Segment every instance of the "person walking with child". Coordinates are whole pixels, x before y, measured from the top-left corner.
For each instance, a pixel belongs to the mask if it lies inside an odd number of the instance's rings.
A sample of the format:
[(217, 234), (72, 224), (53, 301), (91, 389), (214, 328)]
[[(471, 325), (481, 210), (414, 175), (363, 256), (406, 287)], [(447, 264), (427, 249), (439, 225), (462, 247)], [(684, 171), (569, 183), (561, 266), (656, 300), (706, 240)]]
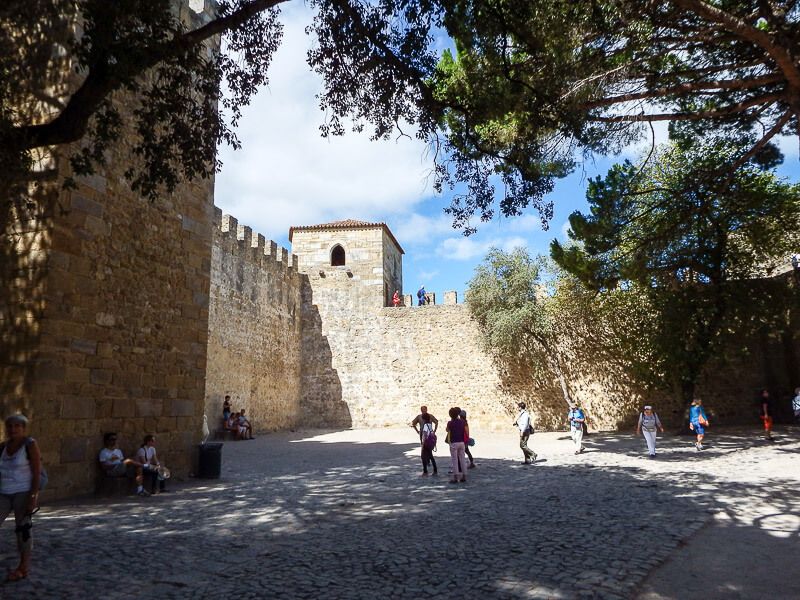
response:
[(467, 465), (465, 453), (465, 439), (468, 439), (469, 433), (467, 422), (460, 418), (460, 408), (454, 407), (449, 410), (450, 421), (445, 425), (449, 440), (452, 468), (452, 476), (450, 483), (466, 482), (466, 475)]
[(646, 405), (640, 413), (636, 428), (636, 436), (641, 431), (646, 441), (650, 459), (656, 458), (656, 441), (657, 429), (664, 433), (664, 429), (658, 416), (653, 410), (652, 405)]
[(701, 399), (695, 398), (692, 403), (689, 416), (689, 427), (696, 435), (696, 441), (695, 446), (698, 451), (704, 450), (703, 442), (705, 435), (705, 429), (709, 424), (706, 414), (702, 405)]

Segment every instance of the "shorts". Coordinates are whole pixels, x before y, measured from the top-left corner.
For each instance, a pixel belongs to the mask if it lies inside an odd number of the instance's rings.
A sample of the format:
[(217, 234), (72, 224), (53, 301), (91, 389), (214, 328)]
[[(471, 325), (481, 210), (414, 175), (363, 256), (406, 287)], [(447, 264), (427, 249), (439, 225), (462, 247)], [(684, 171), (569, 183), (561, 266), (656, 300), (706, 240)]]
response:
[(705, 432), (704, 426), (699, 423), (695, 422), (692, 423), (693, 429), (695, 434), (699, 435), (703, 435)]
[(110, 477), (124, 477), (126, 476), (131, 477), (135, 477), (135, 467), (132, 465), (130, 465), (120, 462), (110, 469), (106, 471), (106, 475)]

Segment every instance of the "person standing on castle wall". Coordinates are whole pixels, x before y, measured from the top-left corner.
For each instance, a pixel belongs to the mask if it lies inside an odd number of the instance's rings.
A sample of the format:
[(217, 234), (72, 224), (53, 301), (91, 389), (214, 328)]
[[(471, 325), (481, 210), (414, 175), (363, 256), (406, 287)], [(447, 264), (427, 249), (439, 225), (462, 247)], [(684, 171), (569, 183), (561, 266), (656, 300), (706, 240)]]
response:
[(658, 416), (653, 410), (652, 405), (646, 405), (640, 413), (636, 428), (636, 436), (641, 431), (646, 441), (650, 458), (653, 459), (656, 457), (656, 444), (657, 428), (664, 434), (664, 429)]
[(767, 389), (762, 389), (758, 400), (759, 404), (759, 411), (760, 417), (763, 423), (764, 433), (765, 438), (769, 441), (773, 441), (772, 433), (773, 419), (773, 406), (772, 399)]
[(452, 407), (449, 412), (450, 420), (445, 427), (448, 434), (450, 448), (452, 476), (450, 483), (466, 482), (466, 474), (467, 465), (465, 453), (465, 444), (464, 440), (468, 439), (469, 433), (468, 426), (464, 420), (460, 419), (460, 409), (457, 407)]
[(690, 409), (689, 424), (690, 429), (696, 434), (696, 441), (695, 445), (697, 450), (699, 451), (704, 449), (703, 442), (705, 435), (705, 429), (709, 424), (708, 419), (704, 410), (701, 399), (695, 398)]
[(428, 476), (428, 465), (432, 463), (433, 475), (438, 475), (438, 468), (433, 454), (436, 444), (436, 436), (434, 432), (434, 426), (432, 422), (432, 416), (427, 413), (421, 414), (422, 420), (420, 428), (421, 448), (421, 458), (423, 466), (423, 471), (422, 476)]
[(584, 432), (585, 415), (583, 410), (579, 406), (577, 402), (570, 403), (570, 409), (568, 413), (568, 419), (570, 427), (570, 431), (571, 437), (575, 446), (575, 455), (581, 454), (586, 450), (582, 443)]
[(422, 306), (426, 304), (426, 293), (425, 289), (423, 284), (423, 286), (421, 286), (417, 293), (418, 303), (419, 306)]
[(395, 290), (395, 291), (392, 298), (392, 305), (395, 307), (399, 307), (401, 303), (400, 295), (399, 294), (399, 290)]
[(792, 408), (794, 416), (795, 423), (800, 424), (800, 387), (795, 389), (795, 395), (792, 401)]
[(415, 430), (419, 436), (422, 443), (422, 425), (425, 421), (424, 416), (429, 416), (433, 426), (433, 432), (436, 433), (438, 426), (438, 421), (434, 415), (430, 414), (429, 415), (427, 406), (420, 406), (420, 413), (412, 420), (410, 424)]
[(521, 402), (517, 405), (521, 411), (519, 415), (513, 424), (518, 427), (520, 434), (520, 447), (524, 456), (524, 464), (531, 464), (536, 461), (537, 455), (528, 446), (528, 441), (533, 432), (533, 424), (531, 414), (527, 411), (525, 402)]

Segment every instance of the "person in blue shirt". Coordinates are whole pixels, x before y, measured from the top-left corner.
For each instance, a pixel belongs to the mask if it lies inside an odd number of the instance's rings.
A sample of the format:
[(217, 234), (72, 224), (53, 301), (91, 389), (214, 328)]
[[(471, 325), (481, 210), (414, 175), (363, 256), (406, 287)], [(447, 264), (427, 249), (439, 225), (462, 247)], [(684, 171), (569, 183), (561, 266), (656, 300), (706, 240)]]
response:
[(570, 427), (570, 433), (575, 446), (575, 454), (577, 455), (582, 453), (585, 449), (581, 442), (584, 434), (583, 425), (585, 421), (585, 416), (584, 412), (579, 406), (578, 402), (573, 402), (568, 413), (568, 419)]
[(426, 292), (424, 288), (424, 284), (423, 286), (421, 286), (417, 293), (418, 301), (418, 306), (422, 306), (426, 304)]
[(703, 445), (702, 443), (705, 436), (705, 429), (708, 425), (708, 420), (700, 399), (699, 398), (695, 398), (692, 403), (689, 416), (689, 427), (696, 435), (696, 441), (695, 446), (698, 451), (703, 450)]

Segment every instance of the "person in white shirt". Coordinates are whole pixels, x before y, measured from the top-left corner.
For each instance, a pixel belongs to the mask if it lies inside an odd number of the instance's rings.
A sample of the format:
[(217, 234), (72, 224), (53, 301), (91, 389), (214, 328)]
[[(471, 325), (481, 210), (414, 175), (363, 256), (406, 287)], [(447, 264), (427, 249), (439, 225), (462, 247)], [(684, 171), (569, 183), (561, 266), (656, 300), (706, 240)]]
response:
[(141, 496), (146, 496), (150, 495), (143, 489), (143, 464), (132, 459), (126, 459), (121, 449), (117, 448), (117, 434), (113, 432), (109, 432), (104, 435), (104, 447), (99, 454), (99, 462), (106, 475), (110, 477), (135, 477), (137, 485), (137, 494)]
[(636, 428), (636, 435), (642, 433), (646, 441), (650, 459), (656, 458), (656, 442), (657, 428), (664, 434), (664, 429), (659, 418), (650, 405), (646, 405), (640, 413)]
[(156, 439), (154, 435), (149, 434), (144, 437), (142, 446), (138, 450), (136, 456), (137, 461), (141, 462), (144, 471), (150, 482), (150, 493), (154, 495), (165, 491), (165, 479), (158, 476), (161, 465), (155, 447)]
[(520, 447), (523, 452), (525, 465), (531, 464), (537, 459), (537, 454), (527, 447), (530, 436), (533, 432), (533, 427), (531, 415), (526, 409), (526, 405), (523, 401), (517, 405), (521, 411), (519, 415), (513, 424), (518, 427), (520, 434)]
[[(27, 578), (30, 567), (33, 544), (31, 533), (32, 522), (31, 517), (37, 509), (42, 469), (40, 449), (36, 440), (27, 436), (28, 419), (24, 415), (16, 414), (5, 418), (5, 439), (0, 446), (0, 526), (10, 513), (14, 513), (17, 546), (20, 557), (18, 566), (7, 574), (6, 582), (14, 582)], [(9, 590), (9, 597), (13, 596)]]

